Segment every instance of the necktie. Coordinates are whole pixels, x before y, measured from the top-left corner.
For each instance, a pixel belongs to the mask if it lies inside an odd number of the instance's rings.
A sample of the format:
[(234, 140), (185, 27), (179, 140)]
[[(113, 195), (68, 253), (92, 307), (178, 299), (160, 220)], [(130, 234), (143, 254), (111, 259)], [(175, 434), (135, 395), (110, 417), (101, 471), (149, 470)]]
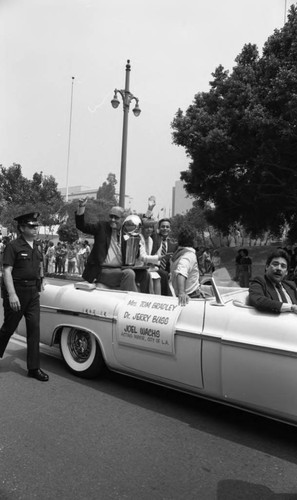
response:
[(276, 286), (278, 292), (279, 292), (281, 299), (282, 302), (286, 303), (288, 302), (284, 293), (282, 285), (279, 283), (278, 283), (274, 286)]
[(164, 257), (166, 254), (166, 249), (167, 251), (166, 244), (166, 239), (162, 240), (161, 257), (162, 257), (160, 263), (160, 268), (164, 270), (165, 270), (166, 266), (166, 258)]

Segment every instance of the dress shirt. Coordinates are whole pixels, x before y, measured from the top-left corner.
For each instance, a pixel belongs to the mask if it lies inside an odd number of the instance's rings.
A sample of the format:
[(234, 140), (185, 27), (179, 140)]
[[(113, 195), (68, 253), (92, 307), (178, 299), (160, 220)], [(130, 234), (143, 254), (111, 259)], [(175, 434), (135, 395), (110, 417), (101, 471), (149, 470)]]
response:
[(179, 273), (186, 278), (185, 291), (188, 295), (193, 293), (198, 289), (200, 285), (199, 280), (199, 273), (196, 255), (195, 249), (191, 247), (184, 247), (184, 252), (177, 259), (172, 261), (171, 267), (172, 279), (172, 283), (176, 293), (178, 292), (177, 281), (177, 277)]
[(110, 243), (106, 257), (103, 266), (106, 265), (112, 267), (120, 267), (122, 264), (122, 260), (121, 247), (119, 242), (118, 241), (118, 234), (117, 230), (112, 230), (111, 238)]
[[(284, 287), (283, 287), (281, 283), (278, 286), (274, 285), (275, 287), (276, 292), (281, 303), (282, 302), (286, 302), (290, 304), (292, 304), (292, 301), (289, 295), (286, 291)], [(284, 296), (286, 300), (284, 301), (281, 295), (281, 293), (284, 295)], [(281, 292), (279, 291), (281, 290)]]

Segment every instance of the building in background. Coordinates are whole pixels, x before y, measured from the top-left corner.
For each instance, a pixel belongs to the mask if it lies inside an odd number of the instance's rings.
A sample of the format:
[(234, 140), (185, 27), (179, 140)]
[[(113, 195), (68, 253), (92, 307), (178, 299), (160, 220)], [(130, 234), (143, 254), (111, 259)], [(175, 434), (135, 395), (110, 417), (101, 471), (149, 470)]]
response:
[[(158, 218), (177, 215), (178, 214), (184, 214), (193, 207), (194, 198), (188, 196), (188, 195), (184, 188), (184, 182), (180, 180), (175, 182), (175, 185), (172, 190), (172, 211), (169, 210), (169, 215), (167, 215), (166, 208), (162, 208), (158, 216)], [(76, 186), (70, 186), (68, 189), (68, 201), (71, 201), (86, 197), (92, 199), (96, 199), (98, 190), (98, 188), (92, 188), (85, 186), (80, 185)], [(127, 195), (126, 196), (129, 204), (129, 208), (133, 213), (136, 210), (132, 210), (132, 202), (133, 198)], [(66, 188), (58, 188), (61, 194), (65, 199), (66, 195)]]
[[(87, 197), (91, 199), (97, 199), (98, 188), (94, 189), (84, 186), (70, 186), (68, 189), (68, 201), (70, 202), (74, 200), (82, 198)], [(132, 205), (133, 197), (126, 194), (126, 209), (132, 211), (136, 213), (136, 211), (132, 209)], [(66, 197), (66, 187), (62, 187), (64, 188), (59, 188), (59, 191), (65, 200)], [(115, 195), (118, 200), (119, 194), (120, 193), (116, 192)]]
[(194, 198), (189, 196), (186, 191), (184, 187), (184, 181), (178, 180), (173, 188), (172, 195), (172, 216), (179, 214), (184, 214), (193, 207)]
[[(70, 201), (88, 196), (90, 198), (96, 199), (98, 188), (94, 189), (89, 188), (91, 187), (81, 186), (70, 186), (68, 189), (68, 201)], [(66, 189), (65, 187), (63, 188), (59, 188), (60, 193), (61, 193), (64, 198), (66, 197)]]

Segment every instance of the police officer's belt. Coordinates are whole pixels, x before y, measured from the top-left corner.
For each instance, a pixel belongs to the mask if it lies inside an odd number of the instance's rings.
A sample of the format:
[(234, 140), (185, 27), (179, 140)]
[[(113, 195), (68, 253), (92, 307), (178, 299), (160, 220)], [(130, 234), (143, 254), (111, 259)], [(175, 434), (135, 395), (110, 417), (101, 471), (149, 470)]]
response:
[(16, 285), (25, 286), (38, 286), (40, 282), (40, 280), (27, 280), (15, 279), (13, 280)]

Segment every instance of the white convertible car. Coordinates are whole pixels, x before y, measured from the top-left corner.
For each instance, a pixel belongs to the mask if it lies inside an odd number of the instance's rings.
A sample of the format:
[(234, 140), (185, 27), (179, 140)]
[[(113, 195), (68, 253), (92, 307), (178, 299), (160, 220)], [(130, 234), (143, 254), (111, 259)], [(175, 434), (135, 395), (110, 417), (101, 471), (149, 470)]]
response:
[[(191, 300), (189, 304), (183, 308), (178, 305), (177, 298), (101, 289), (84, 282), (62, 286), (48, 284), (41, 296), (41, 342), (50, 346), (59, 344), (64, 359), (70, 370), (79, 376), (89, 378), (99, 375), (105, 363), (109, 369), (199, 396), (215, 400), (284, 421), (297, 424), (297, 317), (293, 314), (274, 315), (261, 313), (247, 305), (248, 290), (240, 288), (217, 287), (213, 279), (211, 283), (202, 287), (206, 293), (205, 298)], [(24, 323), (20, 323), (18, 334), (25, 335)]]

